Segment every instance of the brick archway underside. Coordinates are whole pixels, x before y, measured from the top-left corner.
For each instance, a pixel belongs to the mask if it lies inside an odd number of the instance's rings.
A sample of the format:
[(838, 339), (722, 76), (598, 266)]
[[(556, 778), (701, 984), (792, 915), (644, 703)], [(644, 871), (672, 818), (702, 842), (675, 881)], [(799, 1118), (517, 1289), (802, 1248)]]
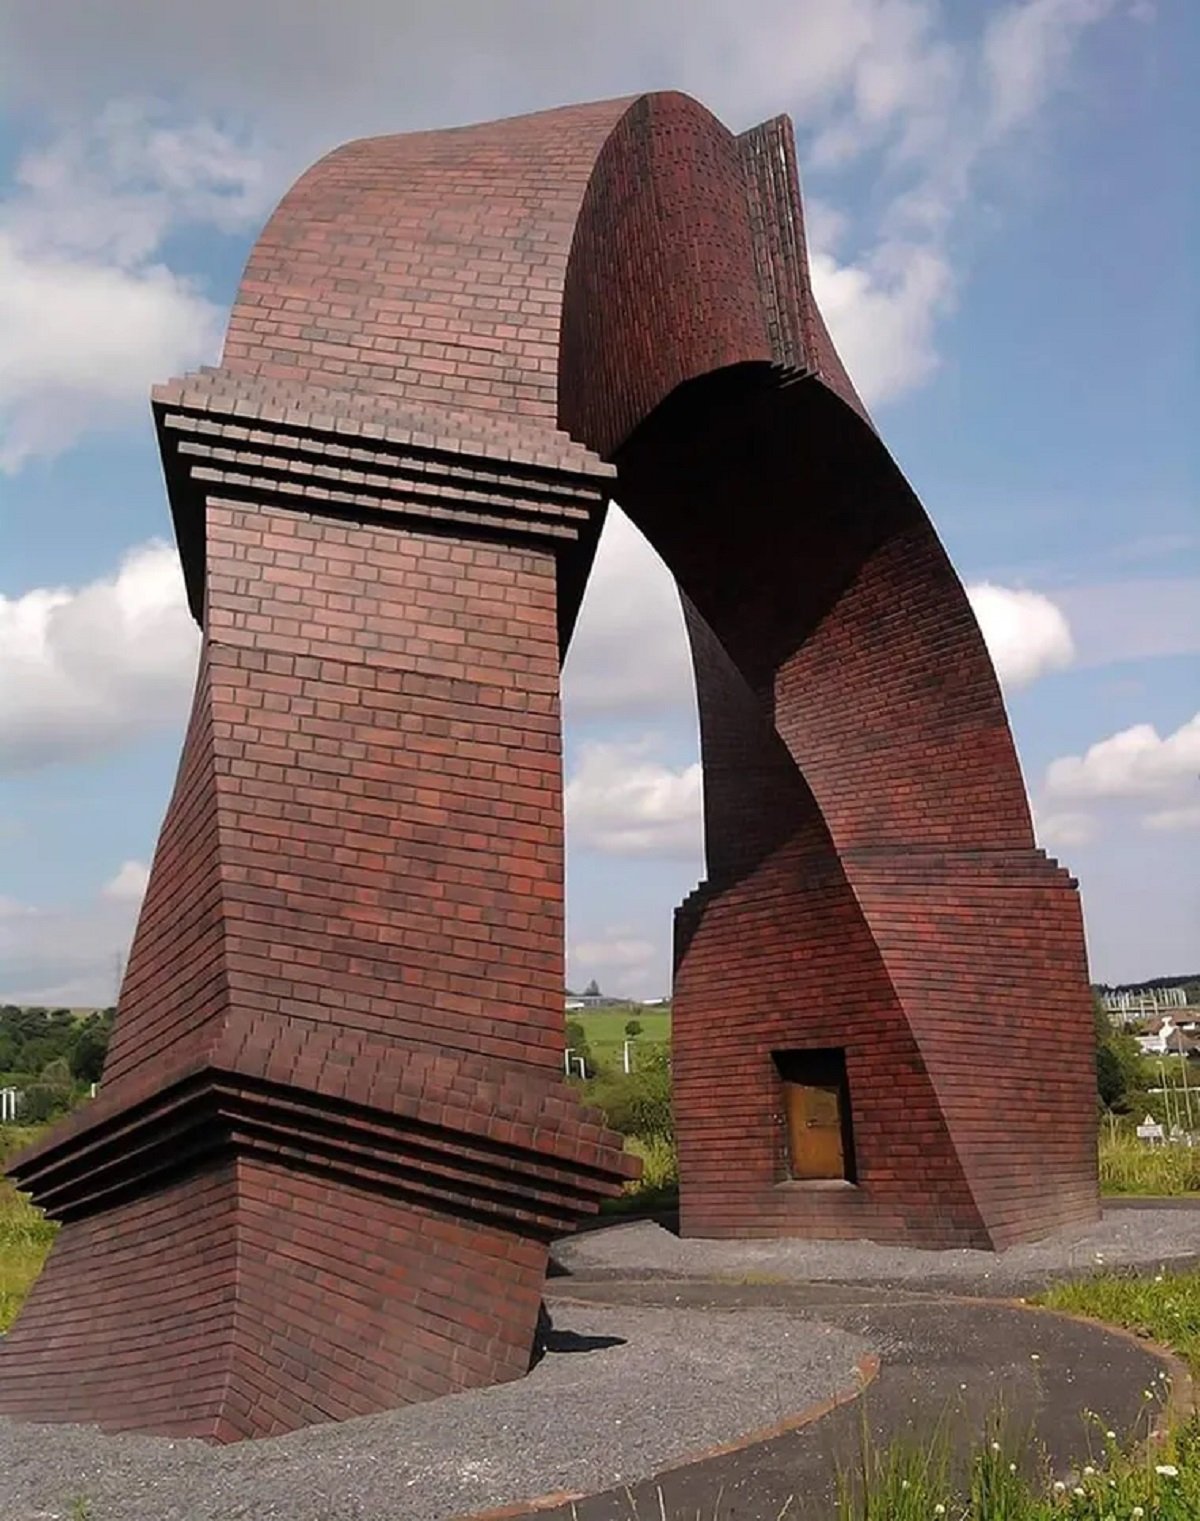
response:
[[(707, 878), (677, 912), (674, 1056), (684, 1232), (701, 1235), (814, 1235), (999, 1248), (1096, 1215), (1094, 1068), (1084, 943), (1075, 883), (1037, 848), (1001, 695), (963, 591), (921, 507), (880, 442), (832, 346), (810, 291), (791, 125), (781, 117), (736, 137), (689, 97), (666, 92), (473, 127), (349, 143), (304, 174), (271, 218), (247, 265), (220, 365), (157, 388), (153, 405), (189, 597), (205, 635), (193, 713), (132, 951), (100, 1095), (15, 1165), (16, 1179), (64, 1225), (45, 1272), (0, 1351), (0, 1412), (230, 1441), (518, 1376), (527, 1368), (549, 1242), (619, 1189), (630, 1168), (619, 1141), (562, 1081), (563, 881), (558, 676), (610, 495), (647, 534), (679, 582), (695, 661), (704, 759)], [(854, 1178), (817, 1186), (790, 1179), (775, 1052), (841, 1051), (853, 1132)]]

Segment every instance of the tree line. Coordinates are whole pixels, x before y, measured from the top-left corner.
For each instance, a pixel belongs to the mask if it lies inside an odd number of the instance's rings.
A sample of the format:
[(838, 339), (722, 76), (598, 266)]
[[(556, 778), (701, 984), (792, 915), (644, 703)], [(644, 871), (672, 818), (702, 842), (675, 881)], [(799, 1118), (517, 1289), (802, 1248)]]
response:
[(111, 1007), (76, 1016), (70, 1010), (0, 1005), (0, 1086), (16, 1088), (20, 1095), (19, 1120), (25, 1124), (39, 1124), (63, 1114), (100, 1079), (115, 1012)]

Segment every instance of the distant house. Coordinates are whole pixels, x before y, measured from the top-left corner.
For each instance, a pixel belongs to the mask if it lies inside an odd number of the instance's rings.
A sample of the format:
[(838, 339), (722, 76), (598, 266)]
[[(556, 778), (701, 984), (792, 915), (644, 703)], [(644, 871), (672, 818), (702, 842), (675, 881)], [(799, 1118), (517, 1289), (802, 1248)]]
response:
[(1149, 1056), (1167, 1054), (1170, 1038), (1176, 1034), (1176, 1028), (1170, 1016), (1152, 1019), (1148, 1024), (1144, 1033), (1135, 1037), (1143, 1055)]
[(1194, 1037), (1195, 1025), (1190, 1022), (1187, 1028), (1177, 1026), (1169, 1015), (1150, 1022), (1145, 1033), (1135, 1036), (1143, 1056), (1183, 1055), (1192, 1060), (1200, 1059), (1200, 1041)]

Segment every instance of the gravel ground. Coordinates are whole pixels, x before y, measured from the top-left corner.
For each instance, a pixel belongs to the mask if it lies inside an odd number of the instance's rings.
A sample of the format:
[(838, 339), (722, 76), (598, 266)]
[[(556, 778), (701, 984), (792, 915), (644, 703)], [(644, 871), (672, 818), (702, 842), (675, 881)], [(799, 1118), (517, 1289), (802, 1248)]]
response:
[(998, 1253), (973, 1250), (933, 1251), (846, 1241), (681, 1239), (657, 1224), (641, 1222), (588, 1233), (556, 1243), (553, 1257), (568, 1272), (581, 1276), (742, 1278), (759, 1274), (783, 1282), (825, 1281), (953, 1290), (993, 1295), (1024, 1293), (1057, 1277), (1085, 1275), (1121, 1267), (1150, 1267), (1200, 1258), (1200, 1211), (1122, 1208), (1106, 1211), (1097, 1225)]
[[(776, 1310), (705, 1311), (571, 1305), (556, 1307), (554, 1346), (526, 1379), (370, 1417), (311, 1428), (280, 1438), (216, 1448), (198, 1442), (102, 1433), (90, 1427), (33, 1425), (0, 1419), (0, 1516), (5, 1521), (72, 1521), (81, 1514), (93, 1521), (438, 1521), (556, 1491), (589, 1492), (645, 1478), (711, 1447), (772, 1425), (852, 1384), (854, 1365), (870, 1346), (856, 1335)], [(589, 1338), (618, 1338), (619, 1344), (589, 1345)]]

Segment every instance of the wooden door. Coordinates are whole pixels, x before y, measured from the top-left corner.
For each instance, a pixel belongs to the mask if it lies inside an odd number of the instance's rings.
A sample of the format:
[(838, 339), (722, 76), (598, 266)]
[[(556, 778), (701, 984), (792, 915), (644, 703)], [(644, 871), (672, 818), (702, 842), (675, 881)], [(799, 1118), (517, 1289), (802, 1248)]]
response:
[(784, 1080), (784, 1106), (788, 1137), (790, 1173), (794, 1180), (844, 1179), (846, 1175), (843, 1139), (840, 1084), (805, 1084)]

